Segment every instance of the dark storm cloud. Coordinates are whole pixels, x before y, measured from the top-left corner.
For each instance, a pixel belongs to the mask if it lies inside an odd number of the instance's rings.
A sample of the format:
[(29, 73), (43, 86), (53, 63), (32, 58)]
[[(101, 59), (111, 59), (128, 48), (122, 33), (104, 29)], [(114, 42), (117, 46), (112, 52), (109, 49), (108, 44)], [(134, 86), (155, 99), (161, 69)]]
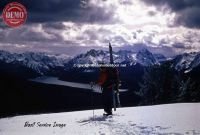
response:
[[(154, 5), (158, 7), (159, 9), (163, 9), (164, 6), (165, 7), (166, 7), (172, 11), (177, 13), (175, 20), (176, 25), (182, 25), (191, 28), (200, 28), (200, 0), (142, 0), (146, 3), (150, 5)], [(166, 8), (164, 8), (164, 10), (166, 10)]]
[(153, 53), (157, 53), (162, 54), (167, 57), (171, 57), (177, 54), (178, 52), (175, 51), (173, 47), (164, 46), (156, 47), (157, 48), (146, 45), (148, 44), (141, 43), (137, 43), (133, 45), (127, 45), (120, 47), (116, 47), (115, 50), (131, 50), (135, 52), (137, 52), (143, 49), (147, 49)]
[(43, 23), (43, 27), (46, 29), (50, 29), (63, 30), (65, 29), (65, 25), (61, 22), (55, 22), (53, 23)]
[(198, 7), (192, 7), (194, 8), (190, 8), (183, 11), (182, 14), (179, 15), (176, 20), (176, 23), (179, 24), (192, 28), (200, 28), (200, 7), (196, 8)]
[(172, 45), (174, 48), (181, 49), (186, 49), (185, 45), (182, 43), (175, 43)]
[(157, 13), (153, 11), (149, 11), (148, 14), (150, 16), (155, 16), (156, 14)]
[[(0, 28), (0, 39), (1, 43), (18, 44), (27, 44), (36, 43), (36, 42), (41, 44), (46, 43), (60, 43), (64, 42), (64, 40), (61, 36), (58, 31), (54, 31), (56, 30), (52, 27), (45, 28), (48, 26), (43, 27), (41, 24), (34, 25), (30, 24), (31, 25), (25, 25), (19, 29), (5, 28), (7, 29)], [(57, 24), (53, 24), (49, 23), (48, 25), (54, 26)]]
[(200, 7), (200, 1), (198, 0), (142, 0), (145, 2), (151, 5), (161, 6), (165, 6), (166, 5), (174, 11), (178, 11), (183, 10), (187, 8), (194, 7)]
[[(21, 3), (27, 8), (28, 14), (28, 22), (47, 22), (52, 21), (56, 22), (61, 21), (70, 21), (83, 23), (87, 22), (92, 23), (102, 22), (107, 23), (111, 21), (112, 23), (112, 18), (114, 13), (112, 9), (104, 9), (104, 8), (89, 4), (89, 0), (39, 0), (16, 0)], [(8, 3), (12, 1), (13, 0), (2, 0), (0, 3), (0, 11), (2, 11), (3, 7)]]

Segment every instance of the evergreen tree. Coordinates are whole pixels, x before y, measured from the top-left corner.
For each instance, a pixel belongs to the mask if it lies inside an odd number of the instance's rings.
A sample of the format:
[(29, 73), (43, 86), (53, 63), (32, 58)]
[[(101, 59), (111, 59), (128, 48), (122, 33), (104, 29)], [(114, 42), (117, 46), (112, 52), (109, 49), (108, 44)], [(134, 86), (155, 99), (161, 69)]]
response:
[(162, 90), (162, 86), (161, 88), (162, 83), (159, 83), (162, 77), (158, 75), (160, 74), (159, 71), (159, 66), (154, 66), (156, 67), (149, 67), (144, 70), (143, 81), (144, 82), (140, 83), (140, 90), (139, 92), (142, 99), (142, 104), (153, 104), (157, 103)]
[(196, 78), (191, 78), (191, 74), (186, 74), (183, 72), (174, 70), (170, 65), (172, 64), (170, 62), (166, 62), (161, 65), (151, 66), (153, 67), (147, 67), (144, 71), (143, 80), (140, 84), (140, 89), (137, 93), (141, 98), (141, 104), (145, 105), (154, 104), (172, 103), (177, 102), (196, 102), (200, 101), (200, 84)]

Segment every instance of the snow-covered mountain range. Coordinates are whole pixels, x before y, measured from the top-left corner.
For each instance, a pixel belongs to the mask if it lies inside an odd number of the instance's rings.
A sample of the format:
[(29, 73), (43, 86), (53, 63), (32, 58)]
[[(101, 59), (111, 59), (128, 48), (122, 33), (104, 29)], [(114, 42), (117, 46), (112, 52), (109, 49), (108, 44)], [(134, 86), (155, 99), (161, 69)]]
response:
[[(45, 53), (37, 52), (27, 52), (19, 54), (20, 53), (12, 53), (5, 51), (0, 51), (0, 61), (9, 64), (17, 64), (31, 69), (42, 75), (49, 72), (51, 70), (59, 67), (64, 69), (64, 67), (72, 66), (75, 64), (86, 64), (105, 63), (109, 63), (109, 52), (107, 51), (99, 50), (95, 50), (93, 49), (83, 54), (81, 54), (73, 58), (63, 54), (57, 55), (52, 55)], [(132, 51), (122, 50), (113, 53), (114, 61), (116, 63), (125, 63), (130, 65), (134, 65), (138, 63), (144, 66), (150, 66), (161, 63), (160, 62), (160, 58), (164, 59), (166, 58), (162, 55), (155, 55), (145, 49), (144, 49), (136, 53)]]
[[(67, 67), (73, 67), (74, 64), (90, 64), (105, 63), (109, 63), (110, 58), (109, 57), (109, 53), (108, 51), (98, 50), (92, 49), (85, 53), (78, 55), (74, 57), (73, 58), (67, 55), (63, 54), (56, 55), (39, 52), (34, 52), (16, 53), (12, 53), (5, 51), (0, 51), (0, 62), (3, 62), (9, 64), (17, 64), (33, 70), (38, 73), (42, 75), (43, 75), (49, 72), (53, 69), (59, 68), (66, 69), (70, 69)], [(142, 66), (148, 66), (159, 65), (163, 62), (168, 60), (164, 55), (160, 54), (154, 54), (149, 51), (146, 49), (142, 49), (141, 51), (135, 52), (131, 50), (121, 50), (117, 52), (113, 52), (114, 62), (120, 64), (126, 64), (129, 66), (133, 66), (137, 64), (139, 64)], [(190, 72), (193, 68), (200, 66), (200, 53), (184, 53), (173, 58), (171, 67), (176, 69), (178, 71)]]
[(199, 51), (198, 53), (196, 52), (192, 52), (194, 53), (186, 53), (176, 56), (173, 60), (173, 62), (172, 67), (173, 67), (178, 71), (184, 71), (186, 73), (190, 72), (190, 71), (199, 66), (200, 66), (200, 55)]
[(62, 55), (50, 55), (45, 53), (37, 52), (39, 53), (31, 52), (27, 52), (19, 54), (17, 53), (12, 53), (4, 51), (0, 51), (0, 61), (9, 64), (17, 64), (31, 69), (42, 75), (46, 72), (50, 71), (52, 69), (59, 67), (64, 67), (64, 64), (67, 63), (70, 58), (69, 56), (61, 54)]
[[(131, 66), (136, 64), (137, 63), (138, 63), (144, 66), (151, 66), (156, 64), (160, 64), (161, 60), (162, 61), (167, 59), (161, 54), (153, 54), (146, 49), (143, 49), (138, 52), (131, 51), (125, 50), (121, 50), (117, 52), (113, 52), (113, 55), (114, 63), (120, 63), (118, 64), (125, 63)], [(99, 50), (95, 50), (93, 49), (84, 54), (81, 54), (70, 60), (70, 64), (86, 64), (105, 63), (109, 63), (110, 59), (110, 56), (108, 51)]]

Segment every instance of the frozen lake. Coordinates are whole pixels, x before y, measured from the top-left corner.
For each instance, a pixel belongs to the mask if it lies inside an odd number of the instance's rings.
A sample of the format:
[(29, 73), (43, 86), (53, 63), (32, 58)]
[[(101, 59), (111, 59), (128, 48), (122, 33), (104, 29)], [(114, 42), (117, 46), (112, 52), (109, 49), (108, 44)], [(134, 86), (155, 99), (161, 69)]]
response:
[[(92, 91), (91, 85), (86, 83), (82, 83), (72, 82), (64, 81), (60, 80), (56, 77), (46, 76), (41, 76), (43, 77), (39, 77), (32, 79), (29, 80), (40, 83), (49, 84), (58, 85), (70, 87), (83, 89), (87, 90), (91, 90)], [(93, 91), (99, 93), (101, 93), (101, 89), (100, 86), (96, 85), (93, 86)], [(128, 90), (126, 89), (119, 89), (120, 92), (125, 92)]]

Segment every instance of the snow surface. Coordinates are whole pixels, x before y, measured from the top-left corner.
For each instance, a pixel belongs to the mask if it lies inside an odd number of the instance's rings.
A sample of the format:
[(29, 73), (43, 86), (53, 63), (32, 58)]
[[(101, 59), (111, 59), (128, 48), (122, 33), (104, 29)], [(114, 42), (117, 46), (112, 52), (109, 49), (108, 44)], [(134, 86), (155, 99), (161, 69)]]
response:
[[(181, 104), (172, 104), (152, 106), (137, 107), (121, 108), (117, 109), (113, 116), (106, 117), (102, 116), (103, 110), (95, 110), (93, 118), (93, 112), (92, 110), (72, 112), (60, 113), (49, 114), (33, 115), (19, 116), (7, 118), (0, 119), (0, 135), (200, 135), (200, 103), (185, 103)], [(37, 124), (38, 122), (52, 124), (50, 127), (38, 127)], [(30, 123), (36, 122), (35, 127), (24, 127), (26, 121)], [(65, 126), (53, 127), (54, 122), (62, 124), (66, 124)]]

